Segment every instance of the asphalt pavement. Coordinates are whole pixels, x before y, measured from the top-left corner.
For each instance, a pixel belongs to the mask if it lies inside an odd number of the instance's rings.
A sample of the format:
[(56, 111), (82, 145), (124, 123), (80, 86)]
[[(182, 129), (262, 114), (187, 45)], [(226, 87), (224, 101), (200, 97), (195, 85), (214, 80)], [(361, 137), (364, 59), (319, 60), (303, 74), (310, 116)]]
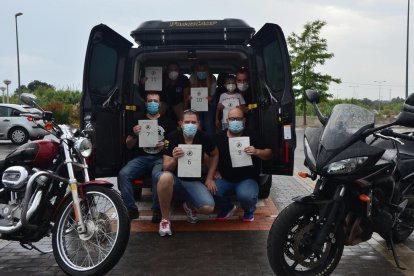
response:
[[(126, 252), (119, 262), (107, 275), (274, 275), (268, 263), (266, 252), (268, 230), (250, 230), (242, 229), (226, 231), (207, 230), (202, 228), (213, 223), (206, 217), (194, 231), (175, 231), (172, 238), (161, 238), (154, 232), (132, 231)], [(397, 246), (397, 251), (403, 267), (408, 269), (402, 270), (396, 268), (390, 251), (388, 251), (383, 241), (377, 234), (370, 241), (354, 246), (345, 248), (343, 256), (333, 275), (414, 275), (414, 239), (413, 235), (403, 244)], [(42, 255), (34, 251), (28, 251), (20, 247), (18, 242), (0, 241), (0, 270), (2, 275), (64, 275), (55, 262), (52, 254)], [(283, 176), (274, 176), (272, 189), (270, 197), (276, 206), (280, 210), (292, 202), (292, 197), (309, 193), (313, 187), (312, 181), (294, 175), (293, 177)], [(304, 157), (302, 143), (303, 129), (297, 129), (298, 145), (295, 154), (295, 174), (299, 171), (304, 170), (303, 161)], [(0, 158), (16, 147), (6, 143), (0, 143)], [(40, 242), (39, 246), (47, 250), (51, 241), (47, 238)], [(251, 222), (253, 227), (260, 222)]]

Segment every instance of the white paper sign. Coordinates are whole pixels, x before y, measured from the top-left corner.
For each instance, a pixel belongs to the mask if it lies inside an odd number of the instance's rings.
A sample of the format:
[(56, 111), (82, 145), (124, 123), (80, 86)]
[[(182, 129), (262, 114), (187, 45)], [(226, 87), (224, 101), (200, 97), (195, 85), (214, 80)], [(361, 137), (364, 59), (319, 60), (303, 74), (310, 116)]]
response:
[(292, 139), (291, 126), (289, 125), (284, 125), (284, 138), (285, 140), (289, 140)]
[(247, 147), (250, 146), (250, 141), (249, 137), (236, 137), (232, 138), (229, 138), (229, 145), (230, 155), (232, 164), (232, 168), (249, 166), (253, 165), (251, 156), (246, 154), (243, 150)]
[(241, 105), (240, 104), (239, 99), (235, 98), (230, 98), (222, 101), (223, 106), (224, 105), (222, 121), (223, 123), (227, 123), (228, 114), (231, 109)]
[(201, 163), (202, 149), (202, 145), (183, 144), (179, 144), (178, 147), (184, 150), (184, 155), (178, 159), (178, 177), (201, 177)]
[(199, 87), (195, 88), (191, 88), (191, 98), (192, 96), (191, 103), (191, 108), (197, 111), (208, 111), (208, 88), (206, 87)]
[(155, 147), (155, 146), (158, 142), (158, 121), (156, 120), (139, 120), (137, 124), (141, 126), (141, 130), (139, 134), (139, 147)]
[(145, 70), (145, 75), (146, 79), (145, 86), (145, 91), (162, 91), (162, 67), (146, 67)]

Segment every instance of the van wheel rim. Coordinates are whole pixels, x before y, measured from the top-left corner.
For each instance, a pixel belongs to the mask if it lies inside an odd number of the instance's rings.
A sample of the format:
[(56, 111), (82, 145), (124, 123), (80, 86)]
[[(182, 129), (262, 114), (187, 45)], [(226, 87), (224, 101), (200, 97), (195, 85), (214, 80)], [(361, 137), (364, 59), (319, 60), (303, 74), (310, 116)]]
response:
[(23, 142), (25, 138), (25, 133), (21, 130), (15, 130), (14, 132), (13, 130), (12, 136), (12, 140), (19, 143), (19, 142)]

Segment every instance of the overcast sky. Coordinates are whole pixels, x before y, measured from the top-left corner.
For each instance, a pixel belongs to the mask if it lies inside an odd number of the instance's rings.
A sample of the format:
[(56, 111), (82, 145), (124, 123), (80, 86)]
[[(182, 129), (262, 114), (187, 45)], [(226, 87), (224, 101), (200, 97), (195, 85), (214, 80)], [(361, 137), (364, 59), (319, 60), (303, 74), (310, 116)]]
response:
[[(242, 0), (177, 1), (111, 0), (38, 0), (34, 1), (20, 0), (0, 0), (0, 86), (5, 78), (13, 81), (8, 90), (13, 91), (17, 88), (17, 64), (15, 22), (15, 13), (22, 12), (22, 16), (18, 17), (21, 83), (26, 85), (33, 80), (40, 80), (54, 85), (58, 88), (69, 88), (81, 90), (84, 58), (89, 32), (94, 25), (104, 23), (132, 42), (130, 32), (142, 22), (148, 20), (185, 20), (208, 19), (239, 18), (244, 20), (258, 31), (265, 22), (277, 23), (283, 28), (286, 38), (291, 32), (300, 33), (305, 23), (319, 19), (328, 22), (321, 34), (328, 42), (328, 50), (336, 55), (319, 70), (342, 79), (341, 85), (331, 85), (330, 91), (335, 97), (344, 98), (352, 97), (378, 99), (380, 90), (377, 81), (382, 82), (381, 91), (382, 100), (405, 95), (405, 67), (406, 45), (407, 0), (266, 0), (262, 1)], [(410, 60), (409, 75), (414, 74), (414, 40), (410, 39), (411, 56)], [(409, 78), (409, 92), (414, 92), (413, 78)]]

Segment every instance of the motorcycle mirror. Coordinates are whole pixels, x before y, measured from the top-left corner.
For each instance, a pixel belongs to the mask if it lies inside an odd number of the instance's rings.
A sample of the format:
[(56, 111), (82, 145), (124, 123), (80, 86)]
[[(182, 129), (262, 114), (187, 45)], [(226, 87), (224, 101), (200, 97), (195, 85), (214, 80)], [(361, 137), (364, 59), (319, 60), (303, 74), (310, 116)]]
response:
[(22, 93), (20, 97), (21, 102), (32, 107), (36, 107), (36, 105), (37, 97), (35, 95), (27, 93)]
[(403, 111), (407, 112), (414, 113), (414, 93), (413, 93), (409, 95), (405, 101), (403, 107)]
[(305, 92), (306, 98), (309, 102), (313, 103), (317, 103), (316, 104), (320, 102), (320, 96), (317, 91), (313, 90), (306, 90)]

